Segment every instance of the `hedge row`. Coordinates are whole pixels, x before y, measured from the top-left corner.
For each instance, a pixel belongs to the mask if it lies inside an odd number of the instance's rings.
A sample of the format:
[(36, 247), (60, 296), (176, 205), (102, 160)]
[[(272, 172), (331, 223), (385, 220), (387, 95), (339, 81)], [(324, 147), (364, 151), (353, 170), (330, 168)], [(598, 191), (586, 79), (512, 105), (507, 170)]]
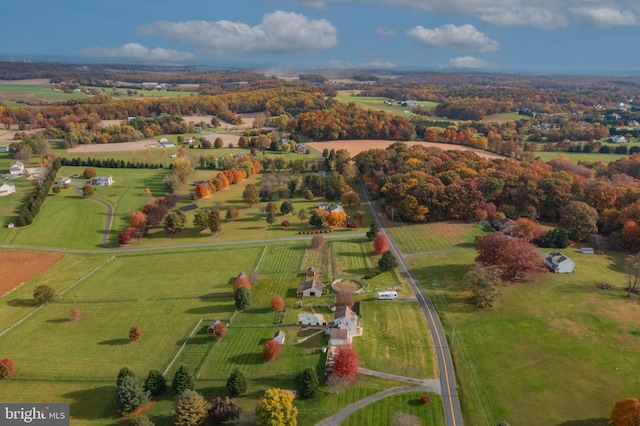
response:
[(136, 162), (132, 162), (121, 160), (117, 160), (113, 158), (101, 160), (89, 157), (85, 160), (80, 158), (74, 158), (70, 159), (66, 158), (62, 158), (61, 161), (62, 166), (78, 166), (87, 167), (110, 168), (122, 168), (145, 169), (152, 169), (165, 168), (162, 164)]
[(58, 171), (61, 167), (61, 161), (57, 158), (51, 166), (44, 181), (40, 184), (36, 184), (36, 190), (28, 196), (21, 211), (16, 220), (15, 226), (22, 227), (31, 224), (38, 214), (43, 203), (54, 181)]
[(298, 231), (298, 234), (317, 234), (326, 233), (330, 233), (333, 231), (331, 230), (317, 230), (313, 231)]

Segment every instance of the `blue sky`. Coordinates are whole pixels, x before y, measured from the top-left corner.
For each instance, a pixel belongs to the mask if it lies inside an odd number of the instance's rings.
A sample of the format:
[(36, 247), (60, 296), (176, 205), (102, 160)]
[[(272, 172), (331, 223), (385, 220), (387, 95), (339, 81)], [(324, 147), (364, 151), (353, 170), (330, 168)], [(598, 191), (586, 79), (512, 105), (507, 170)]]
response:
[(506, 72), (559, 73), (622, 73), (640, 71), (640, 2), (636, 0), (264, 0), (257, 1), (170, 0), (62, 0), (58, 1), (22, 0), (3, 4), (3, 24), (0, 28), (0, 53), (15, 54), (16, 60), (34, 55), (77, 56), (79, 62), (93, 62), (261, 67), (266, 69), (305, 70), (329, 68), (419, 70), (427, 69)]

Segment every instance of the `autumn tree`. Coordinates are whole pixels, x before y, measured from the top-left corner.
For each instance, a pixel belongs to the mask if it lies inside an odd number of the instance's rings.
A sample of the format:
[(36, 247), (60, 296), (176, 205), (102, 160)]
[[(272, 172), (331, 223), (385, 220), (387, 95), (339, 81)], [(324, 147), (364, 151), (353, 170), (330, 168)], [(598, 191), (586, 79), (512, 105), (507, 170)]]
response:
[(475, 305), (481, 308), (494, 306), (492, 305), (498, 295), (498, 286), (502, 283), (501, 276), (501, 270), (494, 266), (477, 264), (464, 276), (464, 283), (471, 289)]
[(43, 284), (45, 285), (39, 285), (34, 289), (33, 293), (33, 297), (43, 304), (47, 304), (51, 302), (56, 296), (54, 288), (49, 285)]
[(275, 295), (271, 300), (270, 305), (272, 309), (273, 310), (279, 312), (283, 311), (285, 307), (285, 305), (284, 301), (282, 297), (278, 295)]
[(362, 211), (363, 210), (358, 210), (353, 214), (353, 218), (357, 221), (358, 221), (359, 225), (362, 225), (362, 221), (366, 216), (366, 212)]
[(428, 208), (424, 206), (419, 204), (417, 200), (413, 195), (407, 194), (400, 201), (397, 208), (396, 212), (401, 219), (410, 222), (425, 222), (427, 219)]
[(340, 345), (337, 350), (334, 357), (334, 363), (332, 371), (332, 374), (350, 381), (354, 381), (357, 375), (359, 366), (358, 359), (358, 354), (355, 348), (352, 344), (346, 344), (344, 345)]
[(142, 384), (138, 378), (129, 376), (125, 376), (116, 387), (116, 397), (115, 395), (117, 409), (123, 416), (127, 415), (144, 406), (149, 402), (149, 392), (145, 391)]
[(219, 424), (228, 421), (236, 420), (240, 417), (242, 410), (235, 400), (231, 399), (228, 397), (223, 398), (217, 397), (211, 401), (211, 407), (209, 410), (209, 416), (214, 424)]
[(179, 393), (174, 403), (173, 414), (175, 426), (197, 426), (203, 424), (207, 417), (209, 404), (202, 395), (195, 391), (190, 389), (188, 389), (180, 393)]
[(227, 328), (222, 322), (218, 322), (220, 323), (215, 324), (212, 330), (211, 334), (215, 340), (219, 340), (223, 338), (226, 334), (227, 332)]
[(378, 224), (375, 220), (371, 222), (369, 229), (366, 234), (366, 236), (369, 241), (373, 241), (376, 235), (379, 233), (380, 229)]
[(276, 359), (281, 356), (282, 352), (282, 344), (273, 339), (270, 339), (265, 342), (262, 353), (263, 358), (267, 361), (271, 361)]
[(522, 278), (526, 275), (547, 272), (543, 259), (537, 251), (534, 245), (523, 239), (509, 237), (499, 232), (493, 232), (477, 240), (476, 248), (479, 254), (474, 260), (485, 266), (496, 266), (501, 272), (501, 278), (512, 281), (518, 278)]
[(383, 253), (381, 257), (378, 261), (378, 265), (381, 270), (384, 271), (388, 271), (392, 269), (397, 266), (397, 261), (395, 257), (391, 252), (391, 251), (388, 250)]
[(298, 410), (293, 404), (293, 395), (291, 391), (281, 389), (273, 388), (266, 390), (264, 396), (259, 400), (255, 410), (256, 424), (260, 426), (297, 426), (297, 418)]
[(333, 212), (328, 213), (325, 218), (330, 227), (340, 227), (344, 225), (346, 221), (347, 217), (346, 213), (344, 212), (333, 211)]
[(377, 254), (381, 254), (388, 250), (388, 240), (386, 234), (383, 232), (378, 232), (375, 237), (373, 243), (374, 250)]
[(97, 176), (97, 172), (95, 168), (91, 167), (88, 167), (84, 169), (83, 174), (84, 178), (89, 179), (94, 178)]
[(180, 393), (186, 390), (191, 390), (195, 389), (195, 380), (189, 369), (186, 365), (180, 365), (174, 374), (172, 382), (172, 387), (176, 393)]
[(166, 391), (166, 380), (163, 375), (160, 371), (156, 369), (151, 369), (149, 372), (145, 380), (144, 385), (144, 390), (148, 392), (153, 397), (158, 396), (162, 394)]
[(324, 237), (321, 235), (314, 235), (311, 240), (311, 248), (314, 249), (319, 249), (323, 248), (324, 244)]
[(184, 184), (188, 181), (188, 176), (192, 173), (193, 167), (190, 160), (186, 158), (178, 158), (173, 161), (171, 175), (175, 177), (179, 184)]
[(540, 236), (536, 241), (538, 246), (546, 248), (565, 248), (569, 246), (569, 237), (567, 231), (561, 228), (553, 228), (545, 234)]
[(235, 279), (233, 285), (233, 290), (235, 294), (240, 287), (245, 287), (249, 290), (251, 290), (251, 285), (249, 280), (247, 276), (243, 273), (242, 273)]
[(316, 370), (312, 368), (308, 367), (301, 372), (296, 378), (297, 383), (300, 394), (303, 398), (311, 398), (315, 396), (318, 390), (320, 385)]
[(293, 206), (292, 202), (290, 200), (286, 200), (281, 203), (280, 207), (280, 211), (283, 215), (287, 215), (292, 213), (294, 209)]
[(81, 320), (81, 314), (79, 308), (75, 307), (71, 309), (70, 314), (70, 321), (73, 322), (77, 322)]
[(347, 191), (342, 194), (340, 200), (341, 204), (345, 205), (349, 207), (356, 206), (360, 206), (361, 202), (359, 194), (354, 191)]
[(129, 330), (129, 340), (131, 341), (135, 341), (139, 340), (142, 336), (141, 328), (137, 325), (133, 325)]
[(513, 229), (512, 234), (518, 237), (523, 238), (528, 241), (532, 241), (538, 238), (542, 234), (542, 230), (541, 226), (537, 223), (529, 219), (523, 217), (516, 219)]
[(355, 303), (353, 295), (353, 293), (349, 292), (339, 292), (336, 296), (336, 301), (335, 303), (336, 307), (340, 307), (345, 306), (351, 308), (353, 307)]
[(241, 310), (250, 305), (251, 294), (249, 289), (244, 286), (240, 286), (234, 294), (234, 300), (236, 309)]
[(175, 212), (173, 212), (165, 216), (163, 223), (163, 227), (166, 232), (170, 234), (174, 234), (182, 230), (186, 223), (186, 215), (182, 211), (178, 210)]
[(135, 211), (130, 214), (130, 215), (129, 219), (131, 228), (134, 228), (138, 226), (142, 223), (146, 223), (147, 219), (146, 215), (141, 211)]
[(237, 368), (235, 368), (227, 380), (226, 387), (229, 393), (232, 397), (236, 397), (240, 395), (245, 393), (247, 389), (247, 380), (244, 374)]
[(610, 417), (613, 424), (613, 426), (635, 426), (640, 425), (640, 398), (627, 398), (616, 403)]
[(94, 191), (94, 190), (93, 186), (89, 184), (86, 184), (82, 186), (82, 194), (85, 199), (89, 198), (93, 195)]
[(0, 359), (0, 380), (1, 380), (15, 373), (15, 364), (10, 359), (6, 358), (2, 359)]
[(250, 183), (246, 185), (242, 195), (244, 201), (251, 207), (256, 204), (260, 201), (259, 192), (255, 185)]
[(198, 229), (202, 231), (206, 230), (210, 230), (212, 234), (218, 234), (221, 230), (221, 223), (222, 221), (218, 210), (202, 210), (195, 214), (193, 222), (194, 226)]
[(225, 215), (227, 220), (235, 220), (239, 218), (239, 211), (237, 208), (233, 207), (229, 207)]
[(569, 237), (580, 242), (586, 240), (589, 235), (598, 231), (597, 224), (598, 214), (596, 209), (581, 201), (570, 201), (565, 207), (561, 209), (559, 225), (568, 231)]

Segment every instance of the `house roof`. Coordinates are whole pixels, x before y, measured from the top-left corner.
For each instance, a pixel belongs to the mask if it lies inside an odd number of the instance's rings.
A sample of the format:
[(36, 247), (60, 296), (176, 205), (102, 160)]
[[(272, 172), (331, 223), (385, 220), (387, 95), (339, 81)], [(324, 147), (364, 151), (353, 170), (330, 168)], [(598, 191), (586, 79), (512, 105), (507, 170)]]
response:
[(297, 289), (297, 293), (300, 293), (307, 290), (314, 289), (314, 290), (322, 292), (323, 284), (322, 282), (314, 279), (313, 280), (309, 280), (302, 283), (298, 285)]
[(279, 338), (283, 338), (285, 337), (285, 333), (281, 330), (278, 330), (274, 335), (274, 339)]
[(24, 164), (20, 161), (18, 160), (10, 164), (10, 168), (24, 168)]
[(507, 218), (498, 221), (493, 224), (497, 227), (499, 231), (507, 233), (512, 231), (514, 226), (515, 226), (515, 222), (511, 219)]
[(352, 323), (357, 325), (358, 317), (349, 307), (345, 306), (341, 306), (337, 308), (336, 309), (334, 316), (334, 321), (343, 318), (349, 319), (348, 320)]
[(550, 263), (554, 265), (558, 265), (563, 262), (568, 261), (572, 263), (574, 262), (561, 253), (557, 252), (551, 252), (545, 259)]
[(332, 328), (330, 331), (330, 339), (347, 340), (349, 335), (349, 333), (348, 328), (344, 327), (339, 327), (337, 328)]

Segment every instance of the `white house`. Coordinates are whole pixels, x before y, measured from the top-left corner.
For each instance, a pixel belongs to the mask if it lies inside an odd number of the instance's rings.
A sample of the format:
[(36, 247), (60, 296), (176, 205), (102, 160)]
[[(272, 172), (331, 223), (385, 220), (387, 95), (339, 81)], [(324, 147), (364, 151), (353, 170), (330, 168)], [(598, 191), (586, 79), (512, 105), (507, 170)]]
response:
[(285, 337), (285, 333), (282, 331), (280, 330), (276, 332), (273, 338), (273, 340), (274, 340), (282, 345), (283, 343), (284, 345)]
[(350, 334), (354, 335), (358, 333), (358, 327), (359, 319), (357, 315), (350, 308), (345, 306), (341, 306), (336, 309), (334, 316), (334, 326), (340, 326), (342, 323), (346, 326)]
[(0, 196), (6, 196), (15, 193), (16, 191), (15, 185), (10, 184), (2, 182), (0, 182)]
[(9, 174), (13, 176), (17, 176), (21, 175), (25, 172), (25, 168), (23, 163), (19, 161), (14, 161), (16, 162), (11, 163), (9, 169)]
[(99, 177), (92, 178), (90, 179), (90, 183), (91, 185), (100, 186), (108, 186), (112, 185), (114, 181), (113, 180), (112, 176), (97, 176)]
[(571, 273), (574, 271), (575, 263), (560, 252), (553, 252), (544, 258), (546, 266), (552, 271), (556, 273)]
[(71, 179), (68, 177), (59, 177), (56, 182), (58, 185), (62, 185), (69, 184), (71, 183)]
[(626, 137), (622, 135), (612, 135), (609, 139), (614, 143), (626, 143), (627, 141)]
[(331, 328), (329, 334), (329, 346), (337, 346), (347, 344), (351, 342), (351, 337), (348, 329), (346, 325), (342, 324), (335, 328)]

